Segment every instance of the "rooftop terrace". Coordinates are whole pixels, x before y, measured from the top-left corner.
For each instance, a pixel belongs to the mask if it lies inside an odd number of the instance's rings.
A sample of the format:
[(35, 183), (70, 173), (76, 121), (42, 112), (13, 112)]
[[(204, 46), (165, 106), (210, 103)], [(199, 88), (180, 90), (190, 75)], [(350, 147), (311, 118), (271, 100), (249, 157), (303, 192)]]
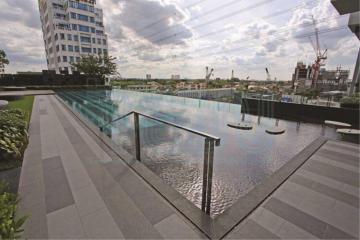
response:
[(22, 199), (20, 208), (22, 212), (30, 216), (25, 226), (24, 238), (106, 238), (153, 239), (246, 238), (318, 238), (359, 239), (359, 152), (358, 145), (343, 142), (320, 139), (315, 147), (308, 148), (278, 172), (268, 179), (245, 201), (239, 202), (237, 207), (244, 209), (241, 217), (231, 215), (239, 211), (227, 211), (217, 219), (213, 220), (201, 213), (181, 208), (163, 196), (129, 165), (112, 149), (95, 135), (93, 131), (78, 118), (53, 95), (36, 96), (29, 130), (30, 142), (25, 154), (20, 180), (19, 193)]

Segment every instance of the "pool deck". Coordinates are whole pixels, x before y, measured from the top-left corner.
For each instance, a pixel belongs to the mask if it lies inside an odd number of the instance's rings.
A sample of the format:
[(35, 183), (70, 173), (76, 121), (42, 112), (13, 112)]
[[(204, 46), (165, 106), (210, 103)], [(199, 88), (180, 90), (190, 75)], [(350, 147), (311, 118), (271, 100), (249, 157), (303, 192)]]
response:
[[(20, 204), (20, 213), (29, 215), (25, 227), (24, 238), (56, 238), (60, 239), (83, 238), (168, 239), (202, 239), (207, 238), (199, 228), (190, 221), (122, 160), (114, 153), (87, 128), (53, 95), (35, 97), (29, 132), (30, 140), (25, 155), (19, 184)], [(359, 152), (358, 145), (343, 142), (327, 141), (279, 187), (227, 234), (220, 237), (240, 239), (261, 238), (320, 238), (357, 239), (359, 235)]]

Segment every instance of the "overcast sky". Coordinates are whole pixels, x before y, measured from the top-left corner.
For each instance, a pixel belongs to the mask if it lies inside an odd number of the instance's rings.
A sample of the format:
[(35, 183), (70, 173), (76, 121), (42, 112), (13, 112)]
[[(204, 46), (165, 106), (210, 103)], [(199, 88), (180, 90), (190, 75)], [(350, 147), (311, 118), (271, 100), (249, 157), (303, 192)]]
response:
[[(172, 74), (178, 74), (187, 78), (204, 78), (206, 65), (215, 68), (214, 77), (229, 78), (233, 68), (237, 77), (244, 78), (248, 76), (254, 79), (266, 79), (265, 67), (268, 67), (272, 76), (282, 80), (289, 80), (297, 61), (312, 63), (316, 57), (308, 36), (315, 33), (312, 23), (312, 15), (316, 19), (320, 33), (320, 44), (323, 49), (328, 48), (328, 59), (326, 65), (327, 69), (334, 69), (340, 65), (345, 69), (350, 69), (352, 74), (356, 59), (359, 42), (348, 28), (340, 28), (347, 25), (348, 15), (340, 16), (330, 3), (330, 0), (221, 0), (97, 0), (97, 6), (103, 8), (106, 30), (109, 40), (109, 54), (117, 58), (120, 74), (124, 77), (144, 77), (148, 73), (154, 77), (167, 78)], [(46, 61), (38, 10), (37, 0), (0, 0), (0, 48), (5, 50), (11, 63), (7, 68), (6, 72), (29, 71), (39, 71), (46, 68)], [(311, 39), (315, 41), (314, 34)]]

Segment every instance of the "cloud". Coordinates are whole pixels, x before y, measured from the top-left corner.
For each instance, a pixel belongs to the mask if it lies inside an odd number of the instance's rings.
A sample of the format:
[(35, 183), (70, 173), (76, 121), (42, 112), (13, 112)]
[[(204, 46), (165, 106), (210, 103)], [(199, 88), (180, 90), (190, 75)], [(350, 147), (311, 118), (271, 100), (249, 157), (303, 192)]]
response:
[(111, 33), (113, 37), (119, 40), (129, 37), (123, 34), (125, 31), (130, 30), (134, 33), (133, 38), (139, 37), (138, 41), (145, 40), (157, 46), (175, 44), (173, 45), (184, 44), (186, 39), (190, 39), (193, 35), (189, 27), (186, 26), (184, 22), (187, 17), (186, 12), (181, 9), (173, 2), (154, 0), (133, 0), (129, 1), (121, 0), (106, 0), (111, 2), (110, 6), (116, 6), (121, 10), (114, 14), (109, 11), (106, 17), (109, 18), (110, 25), (108, 24)]
[(33, 0), (1, 0), (3, 1), (0, 6), (0, 21), (13, 22), (19, 22), (28, 27), (34, 28), (36, 29), (40, 28), (40, 18), (37, 5), (37, 1)]

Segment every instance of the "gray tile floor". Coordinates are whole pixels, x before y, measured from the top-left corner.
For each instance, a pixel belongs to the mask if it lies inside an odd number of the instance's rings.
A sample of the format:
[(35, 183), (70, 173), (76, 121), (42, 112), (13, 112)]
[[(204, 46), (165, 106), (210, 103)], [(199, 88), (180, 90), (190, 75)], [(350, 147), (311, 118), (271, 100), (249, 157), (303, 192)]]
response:
[(342, 142), (328, 141), (298, 170), (266, 200), (246, 219), (227, 236), (227, 238), (244, 239), (273, 239), (277, 238), (288, 239), (359, 239), (359, 149), (357, 145), (350, 144)]
[[(20, 212), (30, 216), (25, 225), (24, 238), (86, 238), (167, 239), (192, 239), (205, 238), (197, 228), (186, 219), (115, 155), (108, 155), (93, 137), (54, 96), (36, 96), (29, 132), (30, 142), (26, 151), (19, 186), (19, 192), (21, 199)], [(225, 237), (228, 238), (273, 238), (359, 238), (359, 153), (358, 146), (341, 142), (329, 141), (250, 215)]]

